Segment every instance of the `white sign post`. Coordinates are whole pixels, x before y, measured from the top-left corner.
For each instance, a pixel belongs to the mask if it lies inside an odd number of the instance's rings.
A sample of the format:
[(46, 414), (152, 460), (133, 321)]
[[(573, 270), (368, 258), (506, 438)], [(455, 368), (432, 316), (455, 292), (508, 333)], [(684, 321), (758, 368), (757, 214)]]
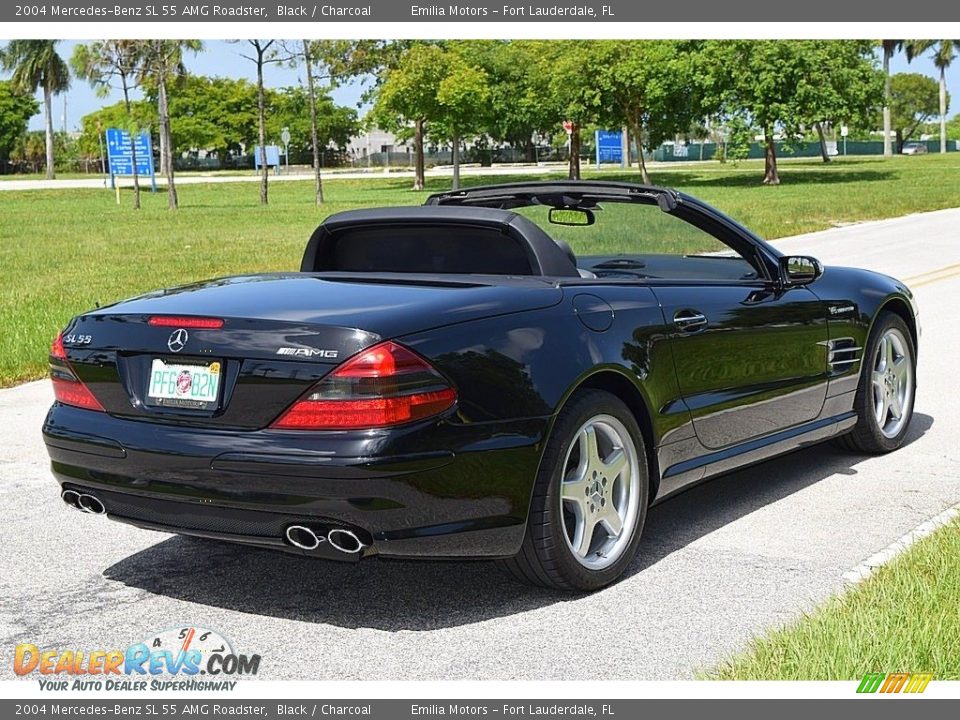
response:
[(840, 129), (840, 133), (843, 140), (843, 155), (846, 156), (847, 152), (847, 138), (849, 134), (849, 127), (843, 124)]
[(285, 160), (285, 166), (288, 173), (289, 173), (289, 155), (288, 148), (291, 137), (289, 130), (289, 128), (285, 126), (282, 131), (281, 135), (281, 139), (284, 144)]

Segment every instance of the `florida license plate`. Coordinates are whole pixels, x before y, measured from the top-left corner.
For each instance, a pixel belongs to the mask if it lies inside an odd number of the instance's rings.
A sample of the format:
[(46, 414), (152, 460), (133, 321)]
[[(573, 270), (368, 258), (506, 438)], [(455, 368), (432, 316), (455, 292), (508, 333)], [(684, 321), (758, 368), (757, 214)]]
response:
[(222, 366), (220, 362), (212, 362), (207, 364), (170, 363), (156, 357), (152, 362), (150, 377), (147, 390), (147, 404), (169, 407), (196, 409), (211, 409), (216, 406), (219, 392)]

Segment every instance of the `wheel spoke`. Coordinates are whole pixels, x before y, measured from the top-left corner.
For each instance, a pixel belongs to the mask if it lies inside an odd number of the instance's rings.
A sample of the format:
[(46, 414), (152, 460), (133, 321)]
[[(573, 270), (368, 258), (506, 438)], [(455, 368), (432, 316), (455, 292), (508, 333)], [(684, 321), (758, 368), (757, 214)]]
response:
[(874, 370), (872, 373), (872, 384), (875, 392), (883, 393), (885, 387), (884, 378), (885, 377), (883, 372)]
[(893, 370), (897, 379), (901, 385), (908, 383), (909, 379), (909, 363), (906, 356), (901, 356), (894, 364)]
[(885, 369), (891, 368), (894, 366), (895, 362), (896, 349), (893, 340), (889, 338), (885, 338)]
[(594, 533), (595, 521), (588, 512), (577, 519), (576, 532), (573, 541), (577, 553), (582, 557), (586, 557), (589, 552)]
[(876, 419), (879, 425), (882, 427), (886, 420), (886, 398), (885, 389), (882, 384), (874, 387), (874, 410)]
[(877, 355), (877, 361), (875, 367), (876, 370), (882, 373), (886, 371), (887, 367), (888, 347), (890, 343), (886, 336), (881, 338)]
[(561, 495), (563, 502), (574, 507), (578, 523), (580, 518), (587, 516), (588, 512), (586, 501), (586, 491), (587, 487), (586, 483), (574, 481), (561, 483)]
[(889, 409), (892, 416), (895, 420), (899, 420), (903, 413), (902, 402), (898, 391), (891, 394), (888, 403)]
[(596, 429), (592, 426), (587, 426), (582, 432), (580, 438), (581, 466), (585, 458), (587, 467), (595, 467), (602, 463), (599, 456), (598, 443)]
[(623, 524), (622, 520), (616, 509), (614, 508), (612, 503), (609, 503), (606, 508), (604, 514), (600, 517), (600, 521), (603, 525), (608, 535), (612, 538), (619, 537), (622, 530)]
[(607, 458), (603, 461), (604, 469), (604, 473), (611, 483), (628, 467), (628, 459), (626, 454), (622, 449), (618, 448)]

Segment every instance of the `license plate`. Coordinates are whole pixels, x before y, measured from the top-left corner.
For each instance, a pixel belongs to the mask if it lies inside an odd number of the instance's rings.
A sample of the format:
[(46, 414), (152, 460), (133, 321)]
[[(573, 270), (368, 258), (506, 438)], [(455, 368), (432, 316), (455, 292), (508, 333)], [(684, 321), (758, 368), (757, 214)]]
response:
[(207, 364), (170, 363), (156, 357), (152, 362), (150, 377), (147, 390), (147, 404), (168, 407), (196, 409), (213, 409), (217, 403), (222, 367), (220, 361)]

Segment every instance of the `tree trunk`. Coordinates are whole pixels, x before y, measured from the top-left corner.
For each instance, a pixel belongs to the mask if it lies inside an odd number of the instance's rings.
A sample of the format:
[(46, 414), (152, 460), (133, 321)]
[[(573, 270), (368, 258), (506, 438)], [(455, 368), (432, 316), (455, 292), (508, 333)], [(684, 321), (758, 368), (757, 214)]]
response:
[(904, 136), (901, 129), (896, 129), (896, 144), (897, 154), (901, 154), (904, 142)]
[(303, 40), (303, 51), (305, 63), (311, 124), (311, 141), (313, 156), (313, 164), (315, 184), (315, 202), (318, 207), (323, 204), (323, 188), (320, 170), (321, 166), (321, 160), (319, 142), (315, 83), (313, 74), (312, 59), (309, 47), (309, 41)]
[(261, 171), (260, 190), (260, 203), (264, 205), (268, 204), (268, 181), (269, 169), (267, 165), (265, 141), (266, 143), (265, 114), (265, 93), (263, 79), (263, 54), (258, 48), (257, 65), (257, 85), (258, 107), (258, 134)]
[(883, 153), (885, 157), (892, 157), (891, 136), (892, 122), (891, 118), (892, 84), (890, 70), (890, 60), (892, 52), (885, 46), (883, 50), (883, 70), (885, 79), (883, 116), (884, 136)]
[(570, 137), (570, 152), (568, 177), (572, 180), (581, 180), (580, 154), (580, 146), (581, 142), (580, 135), (580, 127), (578, 123), (573, 123), (572, 130)]
[(535, 146), (532, 139), (528, 139), (524, 145), (524, 156), (525, 162), (530, 163), (535, 163), (536, 159)]
[(167, 183), (168, 197), (168, 208), (175, 211), (178, 207), (178, 197), (175, 185), (173, 159), (172, 137), (170, 125), (169, 109), (165, 76), (160, 76), (158, 84), (158, 106), (160, 121), (161, 158)]
[(944, 155), (947, 151), (947, 139), (946, 134), (947, 94), (945, 78), (945, 67), (940, 67), (939, 90), (940, 131), (940, 153)]
[(125, 106), (127, 117), (131, 128), (129, 132), (131, 140), (131, 155), (133, 186), (134, 190), (133, 209), (138, 210), (141, 208), (139, 179), (137, 166), (136, 143), (138, 133), (138, 129), (133, 121), (129, 97), (129, 89), (127, 84), (126, 75), (121, 78)]
[[(166, 175), (167, 162), (166, 161), (166, 138), (163, 131), (163, 121), (161, 116), (160, 121), (159, 144), (159, 152), (160, 166), (159, 171), (161, 175)], [(160, 113), (159, 106), (159, 92), (158, 95), (158, 114)]]
[(45, 84), (44, 89), (44, 99), (46, 134), (46, 179), (55, 179), (54, 137), (52, 111), (52, 92)]
[(817, 131), (819, 140), (821, 156), (824, 163), (832, 162), (827, 150), (825, 134), (823, 130), (822, 124), (818, 122), (814, 124)]
[(454, 133), (452, 141), (452, 160), (453, 168), (452, 189), (456, 190), (460, 188), (460, 150), (459, 146), (460, 140), (458, 133)]
[(780, 182), (778, 174), (776, 151), (775, 143), (772, 130), (768, 128), (765, 132), (765, 172), (763, 184), (770, 185), (779, 185)]
[(652, 184), (646, 165), (643, 151), (642, 130), (639, 122), (636, 121), (632, 123), (632, 132), (636, 144), (638, 156), (638, 167), (641, 173), (641, 179), (642, 183), (648, 185)]
[(415, 157), (415, 178), (413, 188), (414, 191), (422, 191), (425, 187), (424, 156), (424, 121), (419, 118), (415, 122), (415, 133), (414, 137)]

